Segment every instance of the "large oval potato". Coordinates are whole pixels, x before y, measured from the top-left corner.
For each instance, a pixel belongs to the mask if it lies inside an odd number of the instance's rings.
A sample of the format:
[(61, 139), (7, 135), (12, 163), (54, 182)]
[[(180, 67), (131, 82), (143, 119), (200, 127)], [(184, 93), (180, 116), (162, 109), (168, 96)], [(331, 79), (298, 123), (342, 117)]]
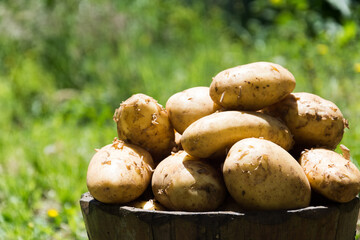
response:
[(194, 211), (206, 211), (215, 210), (224, 200), (226, 192), (221, 174), (214, 169), (211, 165), (197, 158), (191, 156), (183, 150), (168, 157), (159, 163), (154, 172), (152, 179), (152, 189), (155, 197), (162, 205), (171, 210)]
[(228, 154), (224, 163), (223, 170), (223, 174), (226, 186), (230, 194), (239, 205), (245, 209), (258, 210), (269, 210), (294, 209), (308, 206), (310, 204), (311, 192), (310, 184), (301, 167), (298, 163), (289, 153), (279, 146), (267, 140), (255, 138), (248, 138), (240, 141), (233, 145)]
[(221, 108), (220, 106), (214, 103), (209, 94), (209, 87), (194, 87), (175, 94), (171, 96), (168, 100), (166, 104), (166, 109), (168, 113), (171, 122), (175, 130), (181, 134), (189, 125), (200, 118), (215, 112)]
[(360, 191), (360, 172), (354, 164), (336, 152), (326, 149), (319, 148), (317, 149), (313, 149), (303, 152), (300, 158), (300, 163), (303, 168), (312, 188), (317, 192), (331, 200), (342, 203), (350, 201), (356, 197)]
[(92, 158), (89, 164), (87, 174), (87, 186), (90, 193), (94, 198), (101, 202), (108, 203), (126, 203), (137, 199), (145, 190), (149, 186), (154, 165), (151, 155), (146, 151), (139, 147), (116, 139), (114, 142), (100, 149)]
[(174, 141), (174, 130), (171, 124), (166, 111), (155, 99), (143, 94), (135, 94), (125, 101), (121, 103), (119, 108), (115, 110), (114, 120), (117, 124), (118, 137), (120, 139), (139, 146), (150, 152), (155, 162), (159, 162), (160, 161), (171, 153), (171, 150), (175, 144)]
[(210, 86), (210, 95), (213, 101), (226, 109), (239, 110), (259, 110), (267, 106), (275, 103), (281, 100), (294, 90), (296, 83), (294, 76), (286, 69), (278, 64), (267, 62), (256, 62), (251, 64), (241, 65), (233, 68), (227, 69), (219, 73), (214, 77)]
[(338, 107), (333, 103), (314, 94), (304, 92), (292, 93), (283, 100), (262, 110), (263, 112), (273, 116), (280, 117), (289, 128), (294, 137), (295, 142), (297, 145), (301, 145), (308, 148), (315, 147), (323, 147), (333, 149), (335, 149), (341, 140), (347, 123)]
[(252, 137), (263, 138), (274, 142), (287, 150), (291, 149), (293, 142), (292, 136), (288, 128), (281, 122), (275, 118), (265, 114), (256, 112), (224, 111), (226, 112), (218, 112), (204, 117), (191, 124), (184, 132), (181, 138), (181, 142), (183, 149), (191, 155), (201, 158), (206, 158), (214, 156), (226, 156), (226, 150), (230, 148), (233, 144), (242, 139)]

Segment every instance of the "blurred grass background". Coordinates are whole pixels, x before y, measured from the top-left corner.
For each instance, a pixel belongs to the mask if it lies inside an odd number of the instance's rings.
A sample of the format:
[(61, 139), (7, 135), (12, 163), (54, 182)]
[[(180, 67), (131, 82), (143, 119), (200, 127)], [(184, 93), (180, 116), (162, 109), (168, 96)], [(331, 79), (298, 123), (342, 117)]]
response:
[(360, 161), (360, 110), (360, 27), (359, 22), (360, 10), (359, 1), (352, 0), (250, 0), (236, 1), (224, 0), (196, 1), (182, 0), (154, 1), (138, 0), (131, 1), (93, 0), (1, 0), (0, 6), (0, 239), (87, 239), (78, 202), (81, 194), (86, 192), (86, 177), (87, 165), (95, 149), (111, 142), (116, 135), (116, 127), (112, 120), (113, 113), (119, 103), (135, 93), (141, 92), (153, 97), (164, 105), (168, 97), (187, 88), (201, 85), (209, 86), (213, 76), (227, 68), (256, 61), (271, 61), (281, 64), (293, 73), (297, 81), (296, 91), (309, 91), (336, 103), (350, 123), (350, 129), (346, 131), (342, 143), (350, 148), (354, 162)]

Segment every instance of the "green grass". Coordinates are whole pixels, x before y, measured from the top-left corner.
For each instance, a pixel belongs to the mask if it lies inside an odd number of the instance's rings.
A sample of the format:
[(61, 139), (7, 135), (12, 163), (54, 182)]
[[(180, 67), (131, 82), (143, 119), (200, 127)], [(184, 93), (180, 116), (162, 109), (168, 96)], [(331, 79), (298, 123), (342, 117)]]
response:
[[(95, 149), (110, 143), (116, 135), (116, 127), (112, 119), (113, 112), (118, 105), (132, 94), (141, 92), (156, 98), (163, 106), (173, 93), (195, 86), (209, 86), (212, 78), (221, 70), (238, 65), (258, 61), (272, 61), (283, 65), (293, 73), (297, 81), (296, 91), (309, 91), (336, 103), (350, 123), (350, 129), (346, 130), (342, 143), (350, 148), (354, 163), (360, 163), (360, 123), (360, 83), (360, 53), (358, 24), (353, 17), (342, 18), (340, 22), (322, 17), (316, 11), (306, 15), (302, 10), (308, 5), (295, 5), (290, 1), (258, 1), (251, 13), (264, 16), (264, 8), (280, 13), (264, 23), (249, 16), (247, 26), (237, 25), (236, 19), (229, 19), (228, 9), (219, 7), (215, 4), (186, 4), (175, 1), (135, 1), (131, 2), (95, 1), (31, 1), (13, 0), (0, 3), (0, 46), (0, 84), (0, 239), (87, 239), (86, 233), (79, 206), (80, 195), (86, 191), (86, 173), (88, 164)], [(309, 28), (315, 26), (315, 34), (308, 34)]]

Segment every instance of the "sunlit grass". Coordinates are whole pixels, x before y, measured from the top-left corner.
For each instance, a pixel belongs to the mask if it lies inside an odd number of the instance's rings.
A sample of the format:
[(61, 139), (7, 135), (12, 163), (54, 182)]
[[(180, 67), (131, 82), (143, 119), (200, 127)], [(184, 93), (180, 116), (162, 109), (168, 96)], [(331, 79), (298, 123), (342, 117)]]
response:
[(2, 179), (0, 183), (1, 195), (1, 202), (0, 206), (1, 214), (0, 223), (1, 227), (0, 236), (4, 239), (16, 239), (20, 236), (27, 236), (33, 239), (48, 239), (49, 235), (57, 239), (78, 239), (87, 237), (78, 203), (81, 193), (86, 192), (86, 173), (88, 163), (95, 149), (109, 143), (115, 135), (114, 126), (107, 124), (101, 125), (90, 123), (85, 126), (64, 121), (59, 124), (56, 118), (36, 121), (27, 129), (20, 129), (11, 132), (11, 137), (6, 138), (8, 148), (2, 148), (1, 155), (1, 171)]

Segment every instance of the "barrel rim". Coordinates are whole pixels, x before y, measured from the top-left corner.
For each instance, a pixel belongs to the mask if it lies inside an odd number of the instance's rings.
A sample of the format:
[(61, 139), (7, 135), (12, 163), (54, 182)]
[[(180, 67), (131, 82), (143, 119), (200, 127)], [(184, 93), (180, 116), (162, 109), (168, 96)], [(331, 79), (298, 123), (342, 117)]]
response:
[(123, 204), (109, 204), (103, 203), (97, 200), (88, 192), (82, 194), (80, 202), (84, 202), (94, 204), (103, 208), (107, 208), (112, 209), (116, 208), (124, 212), (130, 212), (134, 213), (143, 214), (149, 213), (150, 214), (169, 215), (180, 216), (178, 215), (189, 216), (195, 215), (218, 216), (222, 215), (225, 216), (234, 216), (255, 215), (262, 214), (270, 215), (299, 214), (311, 212), (312, 214), (315, 212), (323, 212), (328, 210), (341, 208), (344, 209), (352, 209), (360, 204), (359, 196), (358, 196), (349, 202), (343, 203), (330, 202), (327, 204), (323, 204), (315, 206), (310, 206), (302, 208), (286, 210), (272, 210), (268, 211), (248, 210), (240, 212), (241, 211), (226, 211), (222, 210), (216, 211), (206, 211), (200, 212), (184, 211), (162, 210), (148, 210), (125, 205)]

